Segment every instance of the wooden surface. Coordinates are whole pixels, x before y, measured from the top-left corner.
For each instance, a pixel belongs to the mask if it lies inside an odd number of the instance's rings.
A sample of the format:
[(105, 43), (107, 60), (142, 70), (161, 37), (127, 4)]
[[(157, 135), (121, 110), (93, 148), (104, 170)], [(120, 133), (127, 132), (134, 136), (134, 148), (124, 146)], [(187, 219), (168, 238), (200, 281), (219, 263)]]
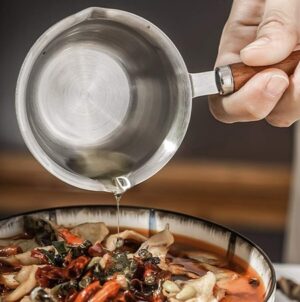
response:
[(300, 58), (300, 50), (291, 53), (289, 57), (288, 57), (280, 63), (268, 66), (248, 66), (242, 63), (237, 63), (230, 65), (232, 71), (234, 82), (234, 91), (236, 91), (240, 89), (245, 83), (257, 73), (265, 69), (270, 68), (277, 68), (282, 70), (288, 75), (289, 75), (293, 74), (295, 69), (299, 62)]
[[(285, 223), (289, 188), (290, 178), (290, 171), (288, 167), (284, 166), (257, 165), (241, 163), (234, 163), (195, 161), (172, 162), (149, 180), (134, 188), (124, 195), (121, 204), (138, 205), (168, 209), (206, 218), (230, 226), (240, 226), (250, 228), (258, 228), (276, 230), (283, 230)], [(114, 203), (113, 195), (107, 193), (89, 192), (77, 189), (63, 183), (51, 175), (38, 164), (31, 156), (23, 154), (0, 154), (0, 212), (2, 216), (20, 212), (51, 207), (88, 204), (109, 204)]]

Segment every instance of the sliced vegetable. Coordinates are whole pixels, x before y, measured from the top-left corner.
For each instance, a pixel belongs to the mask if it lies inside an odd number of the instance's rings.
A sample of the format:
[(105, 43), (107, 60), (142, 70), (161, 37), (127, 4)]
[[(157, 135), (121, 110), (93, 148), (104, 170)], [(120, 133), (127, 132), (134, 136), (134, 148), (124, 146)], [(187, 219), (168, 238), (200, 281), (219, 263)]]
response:
[(101, 289), (101, 286), (98, 280), (90, 284), (78, 294), (74, 302), (86, 302), (97, 292)]
[(37, 266), (33, 265), (34, 266), (31, 266), (26, 279), (14, 290), (8, 295), (5, 297), (5, 301), (8, 302), (12, 302), (17, 301), (24, 297), (26, 295), (31, 292), (31, 290), (35, 287), (37, 282), (35, 276), (35, 274), (37, 270)]
[(114, 298), (117, 294), (120, 288), (120, 285), (114, 280), (109, 280), (111, 281), (107, 281), (103, 286), (103, 288), (98, 291), (89, 301), (90, 302), (104, 302), (108, 300), (109, 299)]

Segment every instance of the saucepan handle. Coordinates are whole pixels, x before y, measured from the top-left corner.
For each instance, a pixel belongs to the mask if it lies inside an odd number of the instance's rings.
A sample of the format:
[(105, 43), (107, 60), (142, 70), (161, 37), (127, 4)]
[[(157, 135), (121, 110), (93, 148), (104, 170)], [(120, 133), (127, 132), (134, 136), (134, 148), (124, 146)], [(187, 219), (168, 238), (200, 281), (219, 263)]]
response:
[(265, 66), (248, 66), (242, 63), (237, 63), (216, 68), (216, 80), (217, 84), (220, 94), (225, 95), (232, 93), (239, 90), (249, 79), (259, 72), (268, 68), (275, 68), (283, 70), (287, 75), (292, 75), (300, 59), (300, 50), (291, 53), (289, 57), (279, 63), (273, 65)]

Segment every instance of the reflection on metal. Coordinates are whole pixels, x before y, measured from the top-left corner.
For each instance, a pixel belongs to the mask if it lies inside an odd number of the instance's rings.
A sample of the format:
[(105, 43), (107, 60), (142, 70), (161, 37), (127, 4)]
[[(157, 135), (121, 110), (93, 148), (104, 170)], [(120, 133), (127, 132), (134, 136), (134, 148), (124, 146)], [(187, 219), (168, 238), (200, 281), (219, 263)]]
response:
[(126, 189), (150, 177), (162, 168), (177, 150), (186, 132), (191, 112), (191, 83), (185, 64), (173, 43), (155, 26), (142, 18), (123, 11), (99, 8), (89, 8), (61, 21), (48, 30), (34, 45), (25, 59), (19, 76), (16, 94), (16, 103), (18, 120), (24, 140), (36, 158), (52, 173), (64, 181), (78, 187), (91, 190), (117, 192), (114, 180), (125, 180)]

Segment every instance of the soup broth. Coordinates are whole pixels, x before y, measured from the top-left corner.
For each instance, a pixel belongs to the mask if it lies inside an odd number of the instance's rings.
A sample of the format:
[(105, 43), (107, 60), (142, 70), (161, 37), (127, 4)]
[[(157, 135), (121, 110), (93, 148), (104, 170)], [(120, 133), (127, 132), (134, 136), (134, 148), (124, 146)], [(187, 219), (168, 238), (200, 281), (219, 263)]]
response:
[[(174, 246), (170, 250), (170, 254), (176, 255), (181, 254), (186, 252), (192, 255), (202, 255), (203, 259), (201, 260), (210, 259), (213, 263), (218, 263), (220, 267), (228, 269), (238, 273), (239, 277), (235, 279), (230, 279), (230, 278), (223, 283), (226, 288), (227, 292), (226, 296), (222, 300), (222, 302), (236, 302), (240, 301), (247, 302), (260, 302), (264, 301), (265, 295), (265, 288), (261, 279), (257, 272), (243, 260), (236, 256), (228, 258), (227, 252), (221, 248), (207, 243), (203, 241), (179, 235), (174, 234), (175, 240)], [(174, 257), (173, 260), (182, 265), (188, 266), (192, 263), (187, 259), (183, 259), (179, 257)]]

